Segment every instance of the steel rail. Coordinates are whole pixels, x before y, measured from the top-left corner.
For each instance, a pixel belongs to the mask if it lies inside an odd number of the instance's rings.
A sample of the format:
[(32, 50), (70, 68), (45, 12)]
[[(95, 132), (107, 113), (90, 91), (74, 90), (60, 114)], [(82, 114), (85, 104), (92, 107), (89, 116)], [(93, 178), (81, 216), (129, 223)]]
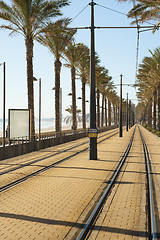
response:
[[(80, 151), (72, 154), (72, 155), (66, 157), (50, 165), (46, 166), (41, 169), (34, 172), (24, 177), (14, 181), (15, 182), (12, 182), (0, 188), (0, 193), (23, 182), (27, 180), (32, 177), (37, 175), (52, 168), (69, 159), (87, 150), (89, 148), (87, 147)], [(110, 138), (118, 133), (118, 130), (117, 132), (113, 134), (108, 137), (105, 138), (98, 142), (98, 144)], [(45, 157), (48, 158), (52, 156), (47, 156), (49, 157)], [(106, 136), (104, 135), (102, 136), (100, 137), (102, 137)], [(105, 134), (108, 135), (110, 134)]]
[(139, 130), (141, 138), (143, 145), (145, 159), (146, 163), (147, 178), (148, 184), (149, 202), (150, 218), (151, 233), (151, 238), (152, 240), (156, 240), (160, 239), (158, 235), (158, 227), (156, 223), (156, 217), (155, 219), (156, 214), (154, 206), (154, 199), (153, 195), (152, 182), (150, 162), (149, 154), (148, 149), (146, 143), (144, 139), (141, 131), (139, 127)]
[[(49, 158), (60, 154), (71, 150), (75, 148), (86, 144), (87, 143), (89, 142), (87, 141), (85, 142), (84, 142), (80, 144), (74, 146), (58, 152), (45, 157), (40, 158), (29, 162), (27, 163), (23, 163), (25, 164), (21, 163), (19, 166), (3, 171), (4, 172), (0, 172), (0, 176), (4, 175), (5, 174), (9, 173), (22, 168), (30, 165), (44, 160)], [(111, 133), (106, 133), (108, 134), (105, 134), (99, 137), (100, 138), (104, 137), (110, 134)], [(117, 130), (112, 132), (117, 132), (111, 136), (113, 136), (117, 134), (118, 132)]]
[(132, 145), (135, 132), (136, 126), (135, 128), (132, 135), (131, 139), (121, 160), (110, 182), (110, 183), (105, 191), (97, 205), (97, 206), (91, 215), (86, 224), (83, 230), (78, 239), (79, 240), (84, 240), (88, 234), (90, 230), (91, 229), (93, 224), (96, 219), (98, 214), (102, 208), (106, 199), (112, 188), (115, 182), (116, 178), (117, 178), (124, 163), (128, 155)]

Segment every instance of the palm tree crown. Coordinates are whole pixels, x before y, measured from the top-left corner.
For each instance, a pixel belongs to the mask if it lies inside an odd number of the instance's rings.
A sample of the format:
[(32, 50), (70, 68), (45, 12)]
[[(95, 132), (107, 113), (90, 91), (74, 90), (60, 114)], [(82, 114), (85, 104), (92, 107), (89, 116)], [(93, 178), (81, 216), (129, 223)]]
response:
[[(138, 19), (138, 22), (142, 22), (142, 23), (149, 20), (153, 20), (157, 22), (157, 26), (158, 25), (160, 24), (160, 16), (159, 12), (160, 6), (160, 1), (158, 0), (140, 0), (136, 1), (139, 2), (129, 11), (128, 16), (130, 18), (135, 18), (136, 15), (137, 19), (137, 20), (133, 21), (132, 23), (136, 23), (136, 22)], [(119, 2), (124, 1), (124, 2), (129, 1), (133, 2), (133, 0), (118, 0)]]
[(67, 46), (72, 40), (74, 33), (75, 35), (75, 30), (72, 30), (68, 28), (69, 22), (70, 24), (70, 19), (66, 18), (65, 19), (61, 19), (55, 22), (56, 23), (49, 22), (46, 27), (46, 31), (39, 36), (38, 39), (39, 42), (48, 48), (53, 55), (55, 59), (54, 65), (55, 67), (55, 127), (57, 135), (61, 130), (61, 126), (60, 115), (61, 117), (60, 108), (60, 75), (62, 63), (61, 62), (61, 58), (63, 55)]

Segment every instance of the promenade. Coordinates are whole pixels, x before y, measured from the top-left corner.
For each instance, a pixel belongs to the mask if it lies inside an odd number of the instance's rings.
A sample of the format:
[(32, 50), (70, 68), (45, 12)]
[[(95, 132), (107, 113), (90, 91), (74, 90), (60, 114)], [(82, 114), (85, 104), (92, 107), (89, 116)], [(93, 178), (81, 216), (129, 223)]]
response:
[[(92, 212), (100, 199), (121, 159), (127, 147), (135, 127), (134, 127), (127, 132), (123, 129), (123, 137), (119, 138), (117, 129), (111, 130), (100, 134), (98, 140), (98, 160), (89, 160), (88, 145), (88, 138), (85, 138), (45, 149), (32, 153), (17, 157), (4, 160), (0, 162), (0, 184), (1, 190), (0, 204), (1, 208), (0, 213), (0, 239), (17, 240), (31, 240), (78, 239), (82, 231), (89, 216)], [(120, 172), (112, 190), (99, 214), (92, 230), (88, 238), (93, 239), (148, 239), (149, 236), (147, 224), (148, 220), (145, 163), (142, 144), (139, 131), (137, 125), (131, 149), (125, 163)], [(156, 209), (157, 219), (159, 219), (160, 209), (160, 165), (159, 161), (160, 151), (160, 140), (140, 126), (146, 141), (152, 161), (153, 178), (154, 180)], [(10, 184), (26, 177), (22, 182), (13, 186)], [(34, 172), (38, 172), (41, 169), (45, 169), (41, 172), (34, 175)], [(33, 176), (27, 179), (27, 176), (33, 174)]]

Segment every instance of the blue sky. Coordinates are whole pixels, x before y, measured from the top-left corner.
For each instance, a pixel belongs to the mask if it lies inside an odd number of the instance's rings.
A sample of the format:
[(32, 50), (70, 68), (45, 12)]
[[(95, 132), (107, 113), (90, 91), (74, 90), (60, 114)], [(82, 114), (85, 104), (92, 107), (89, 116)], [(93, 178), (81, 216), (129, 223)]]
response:
[[(113, 78), (114, 84), (119, 84), (120, 74), (124, 75), (123, 82), (130, 84), (135, 82), (136, 54), (137, 33), (136, 29), (123, 30), (103, 29), (97, 29), (95, 32), (95, 48), (101, 61), (101, 65), (106, 67)], [(23, 37), (19, 35), (9, 36), (9, 31), (5, 30), (0, 30), (0, 37), (1, 41), (0, 48), (0, 62), (6, 62), (6, 79), (7, 83), (6, 96), (6, 111), (10, 108), (27, 108), (27, 92), (26, 69), (25, 45)], [(34, 77), (42, 79), (42, 117), (50, 118), (54, 116), (54, 91), (50, 90), (54, 87), (54, 58), (51, 54), (48, 49), (35, 42), (34, 43)], [(86, 9), (72, 22), (71, 27), (77, 27), (90, 26), (90, 6), (87, 7), (89, 0), (72, 0), (70, 6), (63, 8), (64, 17), (74, 18), (82, 9), (86, 7)], [(125, 16), (106, 9), (97, 5), (95, 8), (95, 26), (130, 26), (131, 20)], [(159, 46), (160, 38), (160, 32), (158, 31), (153, 35), (151, 31), (140, 34), (139, 64), (145, 55), (149, 55), (148, 49), (152, 50)], [(62, 105), (63, 111), (63, 115), (67, 115), (65, 110), (71, 103), (71, 99), (68, 95), (71, 90), (71, 83), (70, 70), (63, 66), (61, 74), (61, 83), (63, 100)], [(96, 3), (121, 12), (127, 13), (132, 6), (130, 3), (117, 3), (117, 1), (109, 0), (95, 0)], [(81, 42), (90, 47), (90, 30), (78, 30), (75, 38), (77, 43)], [(126, 94), (128, 91), (130, 100), (136, 98), (135, 89), (125, 86), (123, 89), (123, 97), (126, 98)], [(34, 82), (35, 98), (35, 116), (38, 117), (38, 83)], [(81, 96), (81, 81), (76, 79), (77, 97)], [(1, 65), (0, 70), (0, 93), (2, 93), (2, 86), (3, 68)], [(0, 118), (2, 118), (2, 97), (0, 103)], [(87, 86), (86, 100), (87, 98), (89, 101), (89, 87)], [(81, 110), (81, 100), (77, 100), (77, 105)], [(89, 104), (87, 104), (87, 112), (89, 112)], [(134, 104), (138, 101), (133, 100)], [(118, 93), (119, 95), (119, 88), (117, 88)]]

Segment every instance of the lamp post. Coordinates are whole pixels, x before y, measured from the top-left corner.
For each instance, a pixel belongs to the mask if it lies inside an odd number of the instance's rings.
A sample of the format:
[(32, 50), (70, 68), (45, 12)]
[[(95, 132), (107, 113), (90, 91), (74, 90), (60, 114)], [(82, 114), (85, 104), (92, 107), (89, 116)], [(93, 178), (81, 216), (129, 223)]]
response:
[[(41, 137), (41, 135), (40, 137), (41, 133), (41, 78), (39, 78), (39, 142)], [(38, 81), (37, 78), (33, 77), (33, 81)]]
[(41, 138), (41, 78), (39, 78), (39, 142)]
[(131, 100), (129, 100), (129, 130), (131, 127)]
[(6, 67), (5, 62), (1, 63), (0, 62), (0, 66), (3, 65), (3, 147), (5, 147), (5, 106), (6, 92), (6, 82), (5, 84), (6, 80)]
[(120, 105), (119, 120), (119, 137), (122, 137), (122, 79), (123, 75), (121, 73), (120, 78)]
[[(84, 106), (83, 103), (83, 98), (81, 97), (76, 98), (79, 100), (82, 100), (82, 125), (83, 129), (86, 129), (86, 103), (90, 103), (89, 102), (88, 100), (84, 100)], [(84, 109), (85, 107), (85, 111)]]
[(94, 31), (95, 28), (94, 23), (94, 7), (95, 3), (93, 1), (89, 4), (91, 7), (91, 28), (90, 26), (91, 32), (91, 48), (90, 67), (90, 77), (91, 75), (90, 82), (90, 122), (89, 137), (90, 141), (89, 146), (89, 159), (92, 160), (97, 160), (97, 137), (96, 118), (96, 105), (95, 86), (95, 50)]

